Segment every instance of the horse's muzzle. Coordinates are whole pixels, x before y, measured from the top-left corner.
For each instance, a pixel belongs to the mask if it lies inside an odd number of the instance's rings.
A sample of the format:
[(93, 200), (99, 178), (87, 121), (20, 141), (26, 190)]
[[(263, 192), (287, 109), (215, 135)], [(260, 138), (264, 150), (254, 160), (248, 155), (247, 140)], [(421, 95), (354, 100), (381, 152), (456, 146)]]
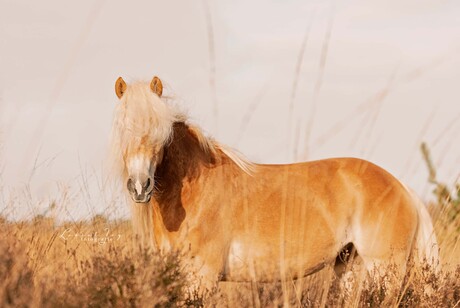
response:
[(137, 203), (147, 203), (151, 200), (151, 196), (153, 191), (153, 179), (148, 176), (144, 177), (130, 177), (127, 182), (127, 187), (133, 201)]

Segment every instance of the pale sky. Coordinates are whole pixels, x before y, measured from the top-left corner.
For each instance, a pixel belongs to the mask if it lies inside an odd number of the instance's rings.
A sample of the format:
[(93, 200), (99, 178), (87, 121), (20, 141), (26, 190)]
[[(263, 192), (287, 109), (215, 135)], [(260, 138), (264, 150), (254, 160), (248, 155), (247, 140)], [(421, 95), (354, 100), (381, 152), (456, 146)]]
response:
[[(116, 78), (121, 75), (125, 80), (150, 79), (156, 74), (165, 82), (167, 93), (174, 96), (193, 121), (218, 140), (237, 149), (253, 161), (265, 163), (282, 163), (342, 156), (353, 156), (367, 159), (383, 167), (412, 187), (427, 201), (432, 187), (426, 185), (427, 172), (419, 151), (420, 141), (426, 141), (431, 148), (440, 179), (452, 185), (460, 173), (460, 3), (456, 1), (429, 0), (331, 1), (269, 0), (237, 1), (42, 1), (0, 0), (0, 19), (0, 158), (2, 191), (7, 209), (3, 213), (42, 213), (50, 199), (68, 203), (64, 215), (84, 217), (114, 206), (124, 214), (124, 202), (111, 202), (110, 192), (100, 188), (114, 105), (117, 101), (113, 88)], [(209, 47), (209, 29), (206, 17), (206, 2), (210, 12), (215, 63)], [(25, 211), (21, 204), (21, 197), (29, 201)], [(210, 79), (214, 74), (215, 90), (210, 85)]]

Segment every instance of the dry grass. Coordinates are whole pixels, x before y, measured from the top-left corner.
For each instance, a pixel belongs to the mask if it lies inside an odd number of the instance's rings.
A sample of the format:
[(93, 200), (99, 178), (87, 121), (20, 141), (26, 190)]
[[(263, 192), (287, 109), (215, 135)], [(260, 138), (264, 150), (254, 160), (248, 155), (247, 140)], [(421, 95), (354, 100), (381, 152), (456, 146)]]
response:
[(279, 307), (286, 305), (301, 307), (371, 307), (390, 306), (413, 307), (460, 307), (460, 184), (453, 189), (438, 181), (427, 147), (423, 146), (423, 151), (430, 173), (429, 181), (435, 186), (434, 192), (437, 202), (430, 207), (440, 248), (441, 259), (443, 264), (442, 270), (436, 273), (426, 265), (412, 266), (397, 294), (387, 292), (385, 278), (393, 273), (388, 270), (379, 281), (354, 267), (349, 284), (336, 276), (332, 266), (306, 278), (286, 283), (240, 283), (222, 282), (204, 295), (190, 292), (192, 285), (196, 285), (196, 279), (184, 264), (185, 256), (179, 253), (174, 253), (163, 256), (150, 250), (137, 246), (129, 220), (111, 221), (98, 214), (90, 221), (66, 222), (58, 225), (52, 218), (40, 215), (31, 220), (11, 222), (0, 215), (0, 307), (169, 307), (184, 306), (199, 307), (203, 306), (224, 307)]
[(52, 219), (41, 216), (29, 221), (11, 223), (4, 219), (0, 219), (0, 285), (0, 307), (53, 307), (57, 306), (74, 307), (92, 307), (201, 306), (205, 303), (210, 306), (242, 306), (275, 307), (287, 302), (293, 306), (362, 306), (375, 307), (388, 304), (409, 307), (453, 307), (460, 304), (460, 248), (458, 244), (460, 232), (460, 216), (452, 217), (452, 209), (457, 206), (452, 202), (442, 210), (433, 212), (437, 217), (436, 230), (440, 243), (442, 260), (447, 263), (440, 273), (435, 273), (427, 266), (415, 267), (406, 278), (400, 293), (389, 298), (385, 296), (385, 283), (357, 275), (355, 287), (348, 290), (336, 275), (331, 267), (309, 277), (288, 284), (284, 295), (281, 283), (268, 284), (240, 283), (221, 283), (205, 300), (196, 294), (189, 296), (190, 276), (181, 261), (184, 257), (176, 253), (164, 256), (136, 246), (129, 221), (106, 221), (101, 215), (91, 221), (67, 223), (56, 226)]
[(0, 307), (54, 307), (58, 306), (75, 307), (125, 307), (172, 306), (192, 300), (187, 294), (187, 279), (178, 254), (163, 256), (134, 245), (130, 224), (124, 221), (118, 222), (109, 222), (99, 219), (89, 222), (67, 223), (54, 227), (53, 220), (41, 217), (32, 221), (11, 223), (3, 220), (0, 225), (2, 236), (0, 240)]
[[(56, 225), (54, 220), (40, 215), (29, 221), (12, 222), (0, 217), (0, 307), (147, 307), (201, 306), (205, 303), (210, 306), (240, 306), (277, 307), (287, 303), (293, 306), (315, 307), (320, 306), (341, 306), (378, 307), (384, 305), (411, 307), (460, 307), (460, 185), (453, 198), (446, 186), (436, 181), (434, 176), (430, 181), (436, 186), (437, 203), (431, 206), (431, 214), (434, 219), (444, 269), (437, 274), (425, 265), (414, 267), (407, 276), (399, 293), (389, 298), (385, 295), (385, 283), (357, 274), (355, 288), (347, 289), (330, 266), (309, 277), (290, 283), (284, 288), (281, 283), (266, 284), (246, 283), (221, 283), (204, 300), (199, 294), (188, 294), (193, 278), (183, 264), (184, 255), (173, 253), (165, 256), (136, 246), (129, 221), (108, 221), (101, 217), (97, 217), (91, 221), (81, 221)], [(310, 116), (307, 126), (307, 147), (304, 152), (308, 157), (308, 147), (322, 145), (348, 123), (349, 119), (365, 112), (375, 113), (374, 122), (378, 112), (374, 105), (380, 104), (393, 88), (387, 87), (359, 106), (316, 140), (309, 140), (314, 120), (317, 101), (322, 85), (333, 21), (331, 14), (323, 45)], [(93, 8), (52, 91), (48, 104), (49, 110), (56, 103), (82, 45), (86, 39), (105, 2), (100, 0)], [(216, 92), (216, 59), (212, 13), (208, 1), (203, 0), (208, 38), (209, 62), (209, 83), (212, 94), (214, 119), (217, 132), (219, 105)], [(310, 24), (301, 47), (295, 73), (289, 112), (289, 126), (292, 121), (292, 115), (303, 56), (309, 33)], [(400, 78), (399, 82), (404, 84), (414, 81), (432, 68), (437, 66), (447, 57), (443, 57)], [(241, 137), (247, 124), (259, 103), (260, 94), (250, 107), (240, 130)], [(35, 136), (43, 134), (50, 112), (38, 125)], [(0, 208), (7, 201), (0, 199)], [(0, 181), (0, 198), (3, 193)], [(293, 144), (298, 147), (298, 137)], [(36, 147), (32, 143), (29, 149)]]

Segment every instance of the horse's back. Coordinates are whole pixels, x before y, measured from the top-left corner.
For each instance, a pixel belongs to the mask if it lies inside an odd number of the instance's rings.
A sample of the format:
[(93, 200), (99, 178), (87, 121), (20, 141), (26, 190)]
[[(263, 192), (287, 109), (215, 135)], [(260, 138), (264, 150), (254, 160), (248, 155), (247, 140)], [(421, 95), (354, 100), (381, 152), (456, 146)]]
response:
[(412, 197), (404, 186), (392, 175), (382, 168), (368, 161), (355, 158), (332, 158), (322, 160), (282, 165), (257, 165), (257, 172), (252, 176), (256, 194), (264, 193), (272, 195), (278, 194), (282, 197), (279, 201), (292, 201), (287, 204), (299, 203), (298, 199), (302, 199), (303, 206), (316, 206), (327, 207), (331, 216), (337, 210), (348, 212), (347, 208), (354, 212), (358, 209), (354, 207), (361, 204), (367, 211), (382, 210), (396, 206), (401, 203), (406, 203), (415, 209)]

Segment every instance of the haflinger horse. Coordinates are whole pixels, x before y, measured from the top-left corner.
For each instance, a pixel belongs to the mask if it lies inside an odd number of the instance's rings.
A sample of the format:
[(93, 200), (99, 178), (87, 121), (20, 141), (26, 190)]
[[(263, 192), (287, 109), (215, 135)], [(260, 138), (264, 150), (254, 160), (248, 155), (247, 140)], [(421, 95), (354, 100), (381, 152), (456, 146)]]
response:
[(137, 232), (163, 253), (176, 249), (186, 249), (201, 280), (214, 283), (220, 280), (230, 281), (265, 282), (304, 277), (335, 261), (343, 247), (352, 244), (369, 272), (380, 266), (396, 265), (398, 274), (404, 275), (410, 255), (438, 266), (438, 250), (431, 220), (425, 207), (410, 190), (385, 170), (367, 161), (354, 158), (337, 158), (283, 165), (253, 164), (236, 152), (203, 134), (202, 130), (190, 123), (186, 115), (162, 95), (163, 87), (161, 80), (155, 76), (151, 82), (138, 82), (127, 85), (121, 77), (116, 81), (115, 89), (120, 102), (116, 108), (112, 136), (112, 154), (133, 205), (133, 224)]

